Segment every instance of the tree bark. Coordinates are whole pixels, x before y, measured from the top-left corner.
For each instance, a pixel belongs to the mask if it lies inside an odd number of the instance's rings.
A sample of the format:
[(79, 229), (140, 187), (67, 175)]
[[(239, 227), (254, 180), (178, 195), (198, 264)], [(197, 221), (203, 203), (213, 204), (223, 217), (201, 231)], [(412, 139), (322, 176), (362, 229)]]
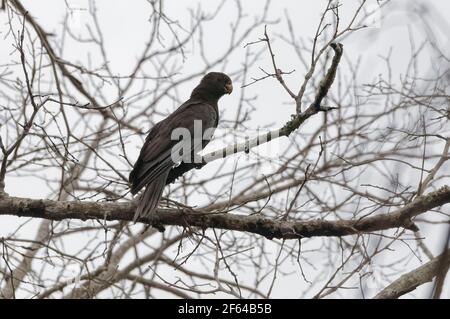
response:
[[(352, 235), (364, 232), (371, 232), (401, 227), (415, 231), (419, 230), (411, 219), (418, 215), (450, 202), (450, 187), (444, 186), (438, 190), (419, 197), (403, 207), (391, 213), (380, 214), (355, 220), (328, 221), (324, 220), (298, 221), (283, 221), (257, 215), (250, 216), (238, 214), (208, 212), (186, 208), (174, 209), (158, 209), (156, 217), (151, 220), (143, 219), (139, 221), (156, 226), (173, 225), (186, 227), (215, 228), (254, 233), (268, 238), (293, 239), (321, 236), (341, 236)], [(73, 219), (86, 220), (90, 219), (131, 221), (134, 214), (135, 202), (79, 202), (43, 200), (12, 197), (5, 197), (0, 199), (0, 215), (12, 215), (23, 217), (43, 218), (53, 220)]]

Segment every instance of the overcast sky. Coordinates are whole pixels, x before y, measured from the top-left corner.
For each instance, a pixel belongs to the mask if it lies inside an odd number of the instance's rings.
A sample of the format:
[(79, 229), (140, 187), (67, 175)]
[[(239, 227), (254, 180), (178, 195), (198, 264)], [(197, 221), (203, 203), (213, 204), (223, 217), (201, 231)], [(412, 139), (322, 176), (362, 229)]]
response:
[[(433, 35), (438, 43), (448, 43), (449, 28), (447, 22), (450, 5), (448, 0), (415, 1), (407, 0), (396, 0), (398, 6), (388, 12), (379, 11), (380, 20), (374, 18), (374, 24), (369, 28), (358, 32), (343, 41), (346, 59), (353, 60), (361, 59), (359, 79), (361, 83), (368, 82), (380, 74), (386, 74), (386, 68), (380, 56), (385, 55), (392, 49), (393, 73), (399, 76), (405, 67), (411, 52), (410, 35), (419, 43), (428, 37), (423, 24), (420, 19), (429, 17), (434, 23)], [(130, 69), (144, 46), (142, 39), (149, 33), (149, 7), (146, 1), (97, 0), (99, 20), (103, 29), (108, 58), (111, 67), (117, 75), (126, 75), (130, 73)], [(59, 39), (68, 4), (73, 10), (68, 22), (74, 31), (82, 36), (86, 32), (85, 23), (89, 18), (87, 12), (88, 0), (69, 0), (65, 1), (43, 0), (38, 1), (24, 0), (23, 4), (47, 31), (54, 33), (54, 39)], [(276, 23), (269, 25), (269, 33), (274, 34), (285, 34), (287, 30), (285, 16), (286, 12), (293, 21), (298, 36), (303, 36), (307, 39), (313, 36), (326, 1), (296, 0), (272, 2), (269, 15)], [(274, 87), (274, 80), (267, 80), (248, 87), (249, 95), (258, 95), (258, 112), (252, 119), (255, 128), (270, 124), (276, 127), (285, 122), (293, 112), (295, 106), (286, 103), (288, 99), (285, 93), (278, 87)], [(233, 1), (227, 1), (219, 17), (208, 23), (205, 36), (209, 54), (213, 56), (223, 51), (227, 45), (230, 17), (234, 16), (236, 8)], [(12, 196), (43, 198), (49, 195), (49, 189), (44, 181), (25, 177), (17, 178), (8, 175), (6, 191)], [(304, 77), (304, 69), (296, 58), (295, 52), (281, 40), (275, 39), (274, 46), (279, 66), (283, 71), (296, 70), (284, 79), (293, 87)], [(165, 0), (164, 11), (171, 19), (176, 20), (186, 27), (190, 26), (189, 8), (196, 8), (201, 4), (202, 10), (212, 12), (220, 1), (187, 1)], [(4, 13), (0, 11), (0, 36), (2, 40), (0, 47), (0, 60), (4, 63), (12, 60), (17, 61), (17, 55), (12, 55), (12, 43), (3, 39), (8, 29), (5, 25), (7, 18)], [(68, 40), (63, 53), (64, 59), (74, 62), (81, 61), (85, 64), (88, 59), (85, 47)], [(292, 294), (292, 277), (281, 278), (273, 297), (293, 297), (299, 294)], [(187, 45), (186, 50), (186, 58), (181, 72), (189, 73), (194, 69), (199, 57), (193, 46)], [(238, 102), (240, 86), (245, 83), (236, 82), (234, 94), (221, 100), (220, 105), (221, 110), (234, 110)], [(0, 237), (8, 234), (18, 222), (18, 218), (1, 216)], [(262, 11), (263, 1), (242, 1), (244, 12), (251, 15)], [(341, 12), (343, 21), (348, 21), (358, 2), (353, 0), (344, 0)], [(235, 52), (229, 61), (230, 69), (244, 61), (246, 49), (243, 47)], [(250, 76), (261, 76), (258, 66), (270, 68), (270, 60), (266, 54), (250, 71)], [(422, 59), (420, 67), (425, 71), (433, 65), (433, 59), (431, 55), (428, 59)], [(186, 98), (198, 79), (184, 86), (180, 95)], [(256, 41), (263, 33), (263, 28), (254, 31), (250, 38)], [(434, 11), (425, 11), (421, 4), (430, 4)], [(132, 154), (137, 155), (138, 149), (133, 146), (127, 146)], [(89, 56), (94, 67), (100, 61), (94, 56)], [(167, 112), (173, 111), (177, 105), (167, 105)], [(33, 225), (26, 230), (33, 238)], [(418, 293), (428, 293), (428, 286), (421, 289)], [(221, 145), (221, 141), (215, 141), (210, 148)], [(115, 100), (114, 92), (111, 92), (111, 99)], [(372, 2), (376, 9), (376, 1)]]

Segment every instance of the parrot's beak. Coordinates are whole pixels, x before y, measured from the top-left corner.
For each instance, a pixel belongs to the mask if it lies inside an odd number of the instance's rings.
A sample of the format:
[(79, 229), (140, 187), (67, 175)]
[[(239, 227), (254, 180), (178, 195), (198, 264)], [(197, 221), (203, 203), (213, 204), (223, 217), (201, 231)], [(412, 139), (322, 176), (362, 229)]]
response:
[(233, 86), (231, 82), (229, 84), (228, 82), (225, 86), (226, 92), (227, 94), (231, 94), (233, 90)]

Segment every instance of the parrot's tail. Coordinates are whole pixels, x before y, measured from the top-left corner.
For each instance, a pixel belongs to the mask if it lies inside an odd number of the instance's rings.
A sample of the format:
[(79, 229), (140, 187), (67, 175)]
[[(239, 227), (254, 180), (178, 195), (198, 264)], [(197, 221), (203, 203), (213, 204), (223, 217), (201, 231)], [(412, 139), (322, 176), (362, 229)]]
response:
[(141, 218), (148, 218), (153, 216), (154, 214), (163, 192), (170, 169), (162, 173), (150, 183), (146, 185), (144, 193), (140, 196), (138, 204), (133, 220), (135, 222)]

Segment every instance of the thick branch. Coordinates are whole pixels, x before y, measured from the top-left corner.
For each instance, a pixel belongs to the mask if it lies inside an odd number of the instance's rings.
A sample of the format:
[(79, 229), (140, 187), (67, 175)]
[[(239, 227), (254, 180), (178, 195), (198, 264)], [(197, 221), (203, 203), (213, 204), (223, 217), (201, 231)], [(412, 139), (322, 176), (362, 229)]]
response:
[[(430, 282), (437, 276), (443, 266), (447, 269), (450, 267), (450, 249), (444, 253), (437, 257), (436, 257), (425, 264), (400, 277), (380, 292), (373, 298), (378, 299), (390, 299), (397, 298), (412, 291), (424, 283)], [(441, 260), (444, 256), (445, 260)]]
[[(286, 221), (273, 219), (256, 215), (250, 216), (227, 213), (213, 213), (196, 211), (189, 209), (159, 209), (156, 216), (152, 221), (154, 225), (174, 225), (186, 227), (190, 226), (199, 227), (203, 229), (214, 228), (248, 232), (258, 234), (270, 238), (296, 239), (305, 237), (326, 236), (343, 236), (357, 234), (363, 232), (371, 232), (401, 227), (416, 231), (418, 227), (411, 221), (413, 217), (450, 202), (450, 187), (446, 186), (438, 190), (423, 196), (418, 197), (412, 202), (394, 212), (367, 217), (357, 220), (350, 220), (328, 221), (323, 220), (301, 221)], [(0, 215), (13, 215), (23, 217), (43, 218), (53, 220), (73, 219), (86, 220), (90, 219), (107, 220), (117, 220), (132, 221), (136, 204), (130, 202), (126, 203), (69, 202), (7, 197), (0, 199)], [(141, 219), (142, 223), (150, 223), (149, 219)]]

